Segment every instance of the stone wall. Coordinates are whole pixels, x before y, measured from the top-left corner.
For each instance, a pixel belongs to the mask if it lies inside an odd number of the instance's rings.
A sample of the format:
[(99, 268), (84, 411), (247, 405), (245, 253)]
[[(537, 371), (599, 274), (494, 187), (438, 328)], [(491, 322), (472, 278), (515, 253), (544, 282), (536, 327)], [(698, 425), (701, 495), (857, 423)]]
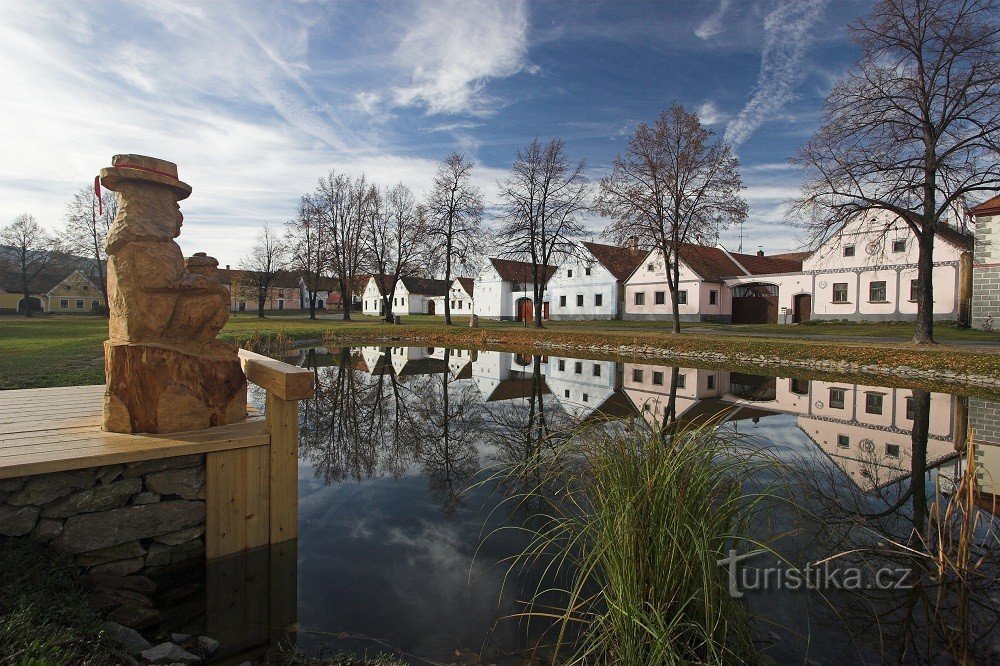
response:
[(982, 399), (970, 398), (969, 403), (969, 427), (974, 434), (977, 441), (992, 444), (1000, 444), (1000, 402), (989, 401)]
[(976, 221), (975, 252), (973, 271), (972, 324), (974, 328), (989, 330), (1000, 330), (1000, 215), (978, 217)]

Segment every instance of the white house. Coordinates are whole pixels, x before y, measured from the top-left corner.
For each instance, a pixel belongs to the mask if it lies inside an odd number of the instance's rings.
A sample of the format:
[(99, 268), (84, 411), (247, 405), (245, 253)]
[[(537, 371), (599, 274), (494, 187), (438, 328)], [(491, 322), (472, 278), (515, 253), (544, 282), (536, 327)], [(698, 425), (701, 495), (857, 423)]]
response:
[[(450, 311), (452, 315), (468, 316), (474, 314), (474, 295), (475, 283), (472, 278), (460, 277), (452, 280), (449, 291), (448, 298), (450, 302)], [(438, 314), (444, 315), (443, 307)]]
[[(443, 309), (443, 300), (449, 292), (448, 283), (443, 280), (407, 276), (400, 278), (397, 282), (391, 303), (392, 313), (396, 315), (415, 314), (440, 314)], [(389, 275), (370, 276), (362, 295), (362, 313), (380, 316), (384, 314), (384, 304), (382, 295), (390, 289)]]
[(579, 245), (579, 251), (566, 259), (554, 273), (548, 284), (551, 304), (551, 319), (556, 320), (593, 319), (620, 319), (624, 314), (625, 280), (643, 260), (647, 253), (639, 250), (590, 242), (584, 242)]
[(545, 382), (565, 412), (576, 418), (583, 418), (605, 403), (619, 389), (618, 364), (613, 361), (589, 360), (559, 357), (549, 357)]
[[(490, 258), (487, 265), (475, 281), (475, 290), (474, 313), (483, 318), (490, 319), (523, 321), (532, 319), (534, 301), (532, 264), (528, 262), (495, 258)], [(549, 319), (551, 307), (549, 296), (546, 290), (543, 294), (543, 317)], [(556, 271), (554, 266), (539, 267), (543, 274), (541, 278), (547, 282)]]
[(971, 209), (970, 213), (975, 219), (975, 253), (973, 269), (972, 302), (971, 322), (974, 327), (989, 330), (1000, 330), (1000, 194)]

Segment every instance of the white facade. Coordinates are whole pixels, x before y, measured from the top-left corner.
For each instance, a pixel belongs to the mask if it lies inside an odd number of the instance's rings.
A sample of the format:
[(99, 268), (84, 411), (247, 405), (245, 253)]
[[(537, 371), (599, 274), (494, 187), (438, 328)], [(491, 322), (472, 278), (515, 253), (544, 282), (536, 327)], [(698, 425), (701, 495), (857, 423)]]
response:
[(555, 320), (594, 319), (614, 319), (617, 315), (617, 299), (618, 283), (612, 273), (593, 258), (570, 257), (557, 268), (548, 285), (551, 318)]
[[(461, 279), (457, 278), (452, 280), (449, 290), (448, 296), (451, 314), (454, 316), (471, 316), (474, 312), (474, 294), (470, 293)], [(443, 306), (437, 314), (444, 315)], [(471, 291), (475, 292), (475, 287), (473, 286)]]
[(556, 357), (549, 357), (546, 377), (546, 383), (565, 412), (576, 418), (583, 418), (601, 405), (614, 394), (618, 386), (617, 370), (618, 364), (612, 361), (590, 360)]
[[(523, 262), (507, 262), (491, 259), (475, 281), (474, 313), (481, 318), (500, 320), (519, 320), (519, 305), (529, 301), (533, 304), (533, 285), (530, 280), (524, 281), (502, 276), (494, 262), (501, 262), (501, 266), (508, 264), (523, 264)], [(543, 303), (551, 303), (547, 288), (543, 293)]]
[[(402, 278), (397, 281), (390, 305), (393, 315), (422, 314), (443, 314), (443, 296), (410, 291), (407, 278)], [(371, 277), (368, 282), (362, 294), (362, 312), (369, 315), (384, 316), (384, 304), (377, 278)], [(440, 282), (442, 281), (414, 280), (415, 285), (424, 282)]]

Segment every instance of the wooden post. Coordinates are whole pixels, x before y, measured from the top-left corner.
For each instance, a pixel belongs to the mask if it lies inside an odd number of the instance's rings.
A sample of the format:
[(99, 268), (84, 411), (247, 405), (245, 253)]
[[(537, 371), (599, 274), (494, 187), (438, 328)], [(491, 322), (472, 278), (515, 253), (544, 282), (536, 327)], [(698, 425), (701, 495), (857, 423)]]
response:
[(266, 398), (265, 414), (271, 439), (270, 450), (270, 474), (269, 485), (270, 507), (270, 543), (276, 543), (297, 537), (297, 482), (298, 404), (297, 400), (285, 400), (268, 391)]
[(971, 326), (971, 310), (973, 279), (972, 252), (964, 252), (960, 255), (959, 272), (959, 284), (957, 325), (961, 328), (967, 328)]

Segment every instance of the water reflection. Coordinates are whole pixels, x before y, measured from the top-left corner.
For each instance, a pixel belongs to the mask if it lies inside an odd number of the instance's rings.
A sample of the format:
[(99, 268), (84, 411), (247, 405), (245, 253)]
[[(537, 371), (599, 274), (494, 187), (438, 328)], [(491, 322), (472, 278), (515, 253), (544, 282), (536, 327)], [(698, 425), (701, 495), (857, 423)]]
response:
[[(788, 467), (781, 469), (797, 509), (778, 508), (761, 536), (783, 535), (778, 545), (787, 560), (804, 564), (839, 555), (837, 561), (874, 570), (886, 565), (913, 572), (908, 589), (753, 594), (747, 601), (760, 616), (764, 646), (779, 659), (813, 658), (832, 663), (862, 659), (914, 661), (989, 655), (995, 641), (996, 543), (991, 514), (1000, 468), (998, 403), (948, 394), (820, 380), (777, 378), (720, 370), (425, 347), (366, 347), (304, 350), (296, 361), (315, 370), (317, 391), (301, 411), (300, 645), (336, 634), (362, 648), (388, 644), (402, 654), (445, 661), (455, 656), (515, 654), (528, 646), (516, 622), (497, 622), (517, 609), (516, 599), (497, 600), (506, 560), (522, 545), (515, 533), (483, 540), (498, 528), (527, 521), (540, 507), (497, 505), (520, 490), (493, 481), (492, 471), (529, 461), (583, 426), (643, 427), (666, 423), (670, 428), (724, 413), (724, 427), (765, 438)], [(964, 457), (970, 426), (975, 436), (975, 458)]]

